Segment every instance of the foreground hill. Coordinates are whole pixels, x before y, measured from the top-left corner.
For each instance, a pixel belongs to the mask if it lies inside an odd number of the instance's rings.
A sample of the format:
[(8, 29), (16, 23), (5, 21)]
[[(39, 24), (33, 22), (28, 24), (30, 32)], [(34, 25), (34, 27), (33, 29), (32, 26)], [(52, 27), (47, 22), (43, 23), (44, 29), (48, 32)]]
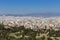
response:
[(45, 29), (47, 28), (43, 29), (40, 29), (34, 30), (30, 28), (27, 28), (27, 29), (23, 26), (18, 27), (14, 26), (16, 27), (5, 28), (4, 25), (0, 24), (0, 40), (60, 40), (60, 30), (54, 31), (56, 30), (50, 29)]

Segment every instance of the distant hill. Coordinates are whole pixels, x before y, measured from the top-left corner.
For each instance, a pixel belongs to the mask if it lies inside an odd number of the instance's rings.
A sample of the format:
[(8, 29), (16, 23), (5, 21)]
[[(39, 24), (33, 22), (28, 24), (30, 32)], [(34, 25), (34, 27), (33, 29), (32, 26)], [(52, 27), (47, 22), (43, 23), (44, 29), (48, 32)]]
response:
[[(60, 13), (32, 13), (24, 14), (20, 14), (16, 13), (18, 14), (5, 14), (3, 15), (10, 16), (42, 16), (46, 17), (55, 16), (60, 16)], [(0, 14), (0, 16), (1, 16), (1, 15)]]
[(29, 13), (31, 14), (27, 14), (27, 16), (43, 16), (47, 17), (52, 16), (60, 16), (60, 13)]

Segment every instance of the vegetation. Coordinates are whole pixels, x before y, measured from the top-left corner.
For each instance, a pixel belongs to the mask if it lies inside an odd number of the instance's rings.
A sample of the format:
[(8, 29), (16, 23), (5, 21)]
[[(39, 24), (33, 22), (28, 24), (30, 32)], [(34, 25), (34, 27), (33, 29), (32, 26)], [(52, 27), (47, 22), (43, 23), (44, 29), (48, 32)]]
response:
[(0, 24), (0, 40), (60, 40), (60, 30), (56, 31), (55, 32), (52, 28), (51, 30), (49, 29), (38, 29), (37, 31), (33, 31), (35, 30), (29, 28), (25, 29), (24, 26), (16, 27), (6, 28), (8, 29), (4, 28), (4, 25)]

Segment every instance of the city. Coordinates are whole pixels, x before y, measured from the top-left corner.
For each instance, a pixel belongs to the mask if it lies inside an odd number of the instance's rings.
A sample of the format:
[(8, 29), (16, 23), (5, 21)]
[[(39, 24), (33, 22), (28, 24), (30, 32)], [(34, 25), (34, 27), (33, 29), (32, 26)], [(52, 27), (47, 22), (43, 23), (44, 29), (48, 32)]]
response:
[(29, 16), (31, 17), (25, 16), (27, 17), (22, 17), (16, 16), (18, 17), (12, 16), (0, 16), (0, 24), (2, 24), (6, 26), (4, 27), (8, 26), (9, 27), (14, 26), (12, 27), (17, 26), (15, 27), (24, 26), (25, 28), (29, 28), (34, 29), (34, 27), (37, 28), (38, 27), (39, 28), (43, 28), (44, 29), (46, 25), (47, 30), (48, 28), (49, 30), (51, 26), (55, 31), (55, 29), (60, 30), (59, 27), (60, 29), (60, 24), (59, 26), (60, 22), (59, 19), (60, 21), (60, 17), (45, 17), (47, 18), (41, 17), (33, 17)]

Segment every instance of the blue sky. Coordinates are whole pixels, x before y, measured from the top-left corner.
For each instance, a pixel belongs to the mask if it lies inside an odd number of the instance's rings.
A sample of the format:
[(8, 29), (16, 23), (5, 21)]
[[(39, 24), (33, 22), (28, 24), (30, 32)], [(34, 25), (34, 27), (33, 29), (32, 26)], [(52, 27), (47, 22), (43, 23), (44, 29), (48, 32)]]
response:
[(0, 0), (0, 14), (22, 14), (35, 13), (60, 13), (60, 0)]

